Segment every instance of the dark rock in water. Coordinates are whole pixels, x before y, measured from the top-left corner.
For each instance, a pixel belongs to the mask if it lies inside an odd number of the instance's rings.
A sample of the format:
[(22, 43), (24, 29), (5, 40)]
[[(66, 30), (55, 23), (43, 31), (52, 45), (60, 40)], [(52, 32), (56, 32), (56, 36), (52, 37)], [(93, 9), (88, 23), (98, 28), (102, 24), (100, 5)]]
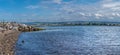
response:
[(24, 44), (24, 40), (22, 40), (23, 45)]

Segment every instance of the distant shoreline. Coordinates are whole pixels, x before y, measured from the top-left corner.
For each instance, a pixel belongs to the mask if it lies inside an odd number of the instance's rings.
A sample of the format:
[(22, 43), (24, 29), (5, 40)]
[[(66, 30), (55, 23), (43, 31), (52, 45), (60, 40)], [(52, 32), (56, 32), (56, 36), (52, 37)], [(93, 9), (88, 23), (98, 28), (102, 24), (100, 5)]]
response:
[(120, 22), (102, 22), (88, 21), (74, 21), (72, 22), (34, 22), (26, 23), (33, 26), (120, 26)]

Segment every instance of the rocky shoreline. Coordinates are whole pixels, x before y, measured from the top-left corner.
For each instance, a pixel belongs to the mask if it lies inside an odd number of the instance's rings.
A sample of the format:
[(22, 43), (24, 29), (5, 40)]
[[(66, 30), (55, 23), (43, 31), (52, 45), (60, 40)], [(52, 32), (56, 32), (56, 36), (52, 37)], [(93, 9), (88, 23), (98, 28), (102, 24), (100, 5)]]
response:
[(7, 30), (9, 31), (0, 32), (0, 55), (14, 55), (14, 50), (15, 44), (17, 40), (19, 35), (21, 32), (19, 31), (11, 30)]
[(45, 30), (41, 28), (38, 28), (30, 26), (23, 24), (13, 23), (7, 22), (9, 23), (2, 23), (4, 24), (0, 23), (0, 55), (14, 55), (14, 50), (15, 44), (18, 39), (19, 34), (22, 32), (27, 32), (34, 31)]

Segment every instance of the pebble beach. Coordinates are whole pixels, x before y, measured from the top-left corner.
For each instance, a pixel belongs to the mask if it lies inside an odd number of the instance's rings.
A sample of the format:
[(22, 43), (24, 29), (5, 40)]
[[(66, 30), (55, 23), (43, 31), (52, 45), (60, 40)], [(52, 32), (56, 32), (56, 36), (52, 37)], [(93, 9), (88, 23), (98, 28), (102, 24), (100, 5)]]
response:
[(17, 40), (20, 33), (19, 31), (11, 30), (7, 30), (9, 31), (0, 32), (0, 55), (14, 55), (14, 50), (15, 44)]

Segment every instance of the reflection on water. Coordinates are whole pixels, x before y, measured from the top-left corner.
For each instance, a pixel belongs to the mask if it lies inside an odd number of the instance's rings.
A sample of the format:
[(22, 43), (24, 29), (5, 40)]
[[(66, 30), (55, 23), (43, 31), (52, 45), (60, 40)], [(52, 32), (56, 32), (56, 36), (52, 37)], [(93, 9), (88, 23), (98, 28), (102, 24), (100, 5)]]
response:
[(22, 33), (20, 36), (18, 41), (16, 45), (16, 55), (120, 55), (120, 27), (114, 27), (110, 26), (112, 27), (104, 26), (71, 26), (65, 27), (65, 26), (63, 27), (45, 27), (47, 30), (36, 32)]

